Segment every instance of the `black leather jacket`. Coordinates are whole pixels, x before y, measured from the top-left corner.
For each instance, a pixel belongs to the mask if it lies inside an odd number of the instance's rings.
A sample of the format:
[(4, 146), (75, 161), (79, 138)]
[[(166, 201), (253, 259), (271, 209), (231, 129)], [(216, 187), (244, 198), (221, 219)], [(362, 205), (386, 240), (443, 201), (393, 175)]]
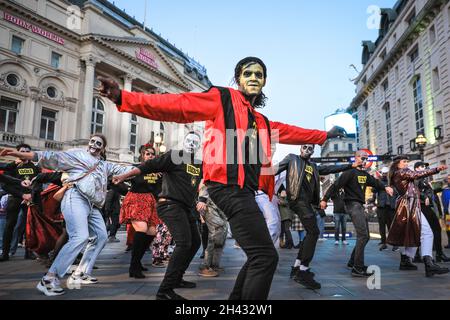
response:
[[(279, 168), (276, 175), (278, 175), (287, 169), (286, 179), (287, 193), (287, 197), (289, 201), (297, 201), (301, 187), (305, 174), (306, 161), (298, 155), (290, 154), (278, 164)], [(341, 165), (319, 166), (312, 162), (309, 163), (314, 168), (315, 189), (312, 197), (313, 201), (311, 205), (318, 206), (320, 202), (320, 176), (341, 172), (352, 169), (352, 165)]]

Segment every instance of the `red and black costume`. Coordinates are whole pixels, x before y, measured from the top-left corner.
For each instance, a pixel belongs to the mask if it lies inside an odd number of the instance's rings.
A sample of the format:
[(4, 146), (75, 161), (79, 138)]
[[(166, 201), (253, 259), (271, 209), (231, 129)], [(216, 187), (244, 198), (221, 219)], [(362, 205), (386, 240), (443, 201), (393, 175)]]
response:
[[(189, 123), (197, 121), (206, 121), (203, 156), (203, 175), (211, 198), (222, 211), (227, 215), (235, 238), (248, 256), (248, 261), (241, 270), (230, 298), (247, 300), (267, 299), (271, 284), (278, 260), (278, 255), (274, 247), (262, 214), (255, 200), (255, 195), (260, 183), (260, 177), (271, 173), (262, 172), (262, 168), (271, 167), (271, 143), (277, 143), (297, 145), (302, 144), (323, 144), (328, 137), (325, 131), (309, 130), (269, 120), (253, 108), (242, 92), (230, 88), (212, 87), (209, 91), (202, 93), (164, 94), (149, 95), (122, 91), (117, 107), (119, 111), (132, 113), (151, 120)], [(262, 155), (254, 164), (247, 161), (253, 151), (260, 150)]]

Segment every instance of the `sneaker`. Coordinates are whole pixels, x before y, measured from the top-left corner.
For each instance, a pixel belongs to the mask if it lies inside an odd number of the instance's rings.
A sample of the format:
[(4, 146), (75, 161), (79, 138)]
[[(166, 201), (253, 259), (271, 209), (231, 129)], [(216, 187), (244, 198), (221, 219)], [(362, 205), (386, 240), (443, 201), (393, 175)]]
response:
[(398, 252), (400, 250), (399, 247), (395, 246), (392, 248), (393, 253), (394, 252)]
[(221, 267), (219, 267), (213, 266), (212, 269), (220, 274), (220, 273), (224, 273), (225, 271), (225, 269)]
[(236, 249), (241, 249), (241, 248), (237, 243), (236, 241), (233, 247)]
[(312, 290), (316, 290), (321, 289), (321, 284), (314, 280), (314, 274), (312, 273), (308, 270), (304, 271), (300, 270), (294, 278), (295, 281), (303, 286), (308, 289)]
[(347, 265), (347, 268), (352, 269), (354, 268), (354, 263), (350, 261), (349, 261)]
[(81, 281), (81, 276), (77, 275), (76, 276), (74, 272), (67, 280), (66, 285), (68, 289), (72, 290), (74, 289), (79, 290), (81, 289), (82, 279)]
[(128, 252), (132, 250), (132, 246), (130, 245), (128, 246), (127, 247), (125, 251), (126, 252)]
[(167, 266), (164, 262), (159, 260), (155, 260), (152, 264), (152, 267), (157, 268), (165, 268)]
[(343, 245), (348, 245), (350, 244), (346, 241), (343, 241)]
[(319, 238), (318, 241), (319, 242), (324, 242), (328, 239), (323, 238)]
[(219, 275), (219, 273), (213, 269), (211, 268), (204, 268), (199, 270), (198, 275), (204, 277), (208, 278), (213, 277), (218, 277)]
[(335, 245), (338, 246), (339, 245), (339, 241), (335, 241)]
[(81, 276), (81, 284), (87, 285), (92, 284), (96, 284), (98, 283), (98, 279), (86, 274)]
[(388, 246), (386, 244), (382, 244), (379, 249), (379, 251), (382, 251), (388, 249)]
[(108, 242), (111, 243), (118, 243), (121, 241), (115, 237), (109, 237)]
[(45, 277), (41, 279), (41, 280), (36, 287), (39, 291), (50, 297), (63, 295), (66, 292), (61, 288), (59, 280), (56, 278), (50, 278), (46, 279)]
[(374, 273), (368, 273), (366, 267), (362, 268), (354, 267), (351, 273), (353, 277), (370, 277), (374, 275)]

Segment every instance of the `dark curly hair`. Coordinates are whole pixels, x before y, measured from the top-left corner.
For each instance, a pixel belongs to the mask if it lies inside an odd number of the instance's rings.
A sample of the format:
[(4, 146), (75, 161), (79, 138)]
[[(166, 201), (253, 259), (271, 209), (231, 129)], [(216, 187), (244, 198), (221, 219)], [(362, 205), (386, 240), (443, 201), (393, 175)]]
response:
[[(246, 57), (237, 63), (234, 74), (234, 80), (236, 84), (239, 84), (239, 79), (241, 75), (242, 71), (242, 69), (246, 66), (248, 66), (254, 64), (258, 64), (262, 66), (264, 74), (264, 77), (266, 80), (267, 76), (267, 68), (263, 61), (260, 59), (256, 57)], [(256, 98), (254, 104), (253, 102), (253, 107), (256, 108), (264, 108), (266, 105), (267, 98), (263, 92), (261, 92)]]

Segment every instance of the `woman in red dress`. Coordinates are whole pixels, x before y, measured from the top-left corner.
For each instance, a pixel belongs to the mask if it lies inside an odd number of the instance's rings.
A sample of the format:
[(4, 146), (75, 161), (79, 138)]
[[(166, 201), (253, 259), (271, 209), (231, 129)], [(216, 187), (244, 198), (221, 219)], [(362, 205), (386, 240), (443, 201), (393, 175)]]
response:
[[(138, 279), (146, 278), (142, 271), (148, 271), (142, 265), (141, 260), (156, 234), (156, 227), (160, 222), (157, 214), (155, 197), (153, 194), (158, 188), (159, 177), (158, 174), (150, 174), (138, 176), (131, 180), (131, 187), (124, 200), (121, 208), (120, 221), (121, 224), (131, 224), (136, 232), (134, 237), (129, 273), (130, 276)], [(142, 162), (155, 158), (156, 154), (154, 147), (148, 147), (143, 149), (141, 156)]]

